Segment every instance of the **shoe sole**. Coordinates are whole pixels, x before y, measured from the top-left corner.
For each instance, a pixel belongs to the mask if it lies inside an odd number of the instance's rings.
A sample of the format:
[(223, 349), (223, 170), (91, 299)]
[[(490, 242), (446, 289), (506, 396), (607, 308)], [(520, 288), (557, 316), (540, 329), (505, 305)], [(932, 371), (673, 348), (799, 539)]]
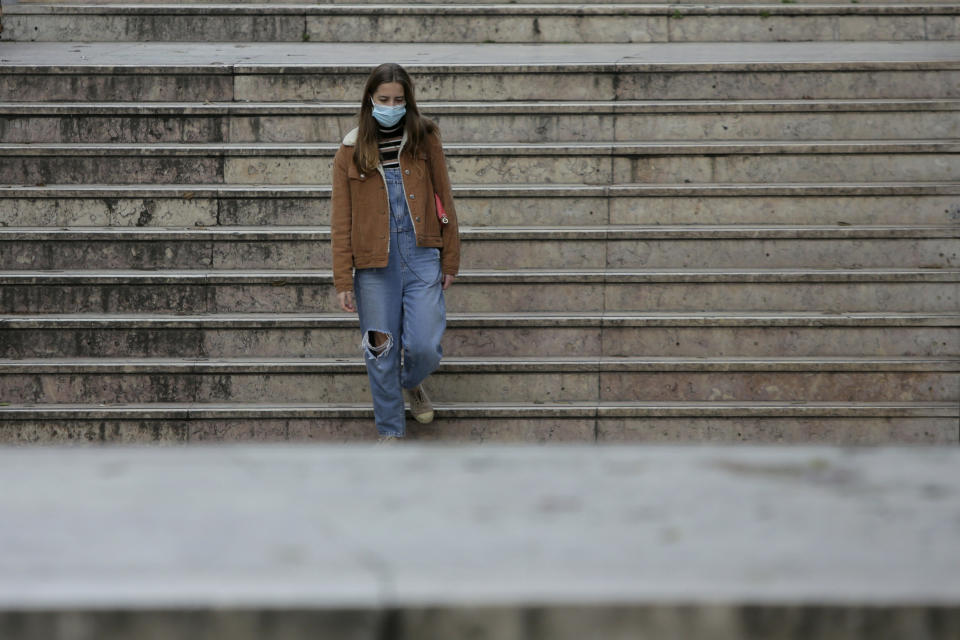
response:
[(433, 421), (434, 417), (434, 412), (432, 411), (421, 413), (422, 414), (413, 415), (414, 419), (418, 422), (422, 424), (427, 424)]

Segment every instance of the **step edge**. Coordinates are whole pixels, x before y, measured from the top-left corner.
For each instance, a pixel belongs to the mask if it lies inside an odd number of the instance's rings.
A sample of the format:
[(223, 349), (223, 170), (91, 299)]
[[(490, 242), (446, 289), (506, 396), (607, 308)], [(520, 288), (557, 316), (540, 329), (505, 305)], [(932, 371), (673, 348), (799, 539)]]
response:
[[(954, 139), (919, 139), (766, 141), (689, 141), (683, 140), (643, 142), (447, 143), (444, 148), (447, 157), (462, 157), (490, 155), (523, 157), (550, 156), (672, 155), (774, 155), (952, 153), (960, 152), (960, 138)], [(69, 155), (79, 157), (193, 157), (197, 156), (250, 157), (276, 156), (302, 157), (331, 156), (340, 148), (338, 143), (237, 143), (0, 143), (0, 156), (48, 157)]]
[[(596, 357), (487, 357), (448, 357), (440, 363), (437, 373), (462, 373), (485, 374), (510, 373), (565, 373), (716, 372), (960, 372), (960, 357), (779, 357)], [(228, 374), (249, 375), (285, 373), (296, 374), (321, 373), (365, 373), (366, 369), (362, 359), (358, 356), (354, 358), (280, 358), (274, 357), (252, 358), (56, 358), (0, 359), (0, 375), (52, 375), (75, 374), (95, 375), (142, 374)]]
[[(501, 283), (506, 280), (513, 283), (597, 284), (626, 284), (640, 282), (687, 283), (826, 282), (956, 282), (960, 277), (960, 268), (901, 269), (873, 269), (733, 269), (711, 270), (698, 269), (602, 270), (540, 270), (536, 269), (464, 270), (458, 276), (459, 282), (470, 284)], [(0, 271), (0, 284), (12, 285), (39, 284), (83, 284), (87, 285), (124, 284), (138, 285), (191, 284), (203, 285), (262, 284), (281, 286), (296, 284), (329, 285), (332, 281), (332, 273), (329, 269), (294, 271), (189, 270), (96, 270)]]
[[(473, 327), (585, 327), (608, 328), (633, 327), (805, 327), (876, 328), (923, 327), (960, 327), (960, 313), (888, 313), (854, 312), (842, 314), (789, 312), (760, 314), (754, 313), (629, 313), (617, 312), (583, 313), (519, 312), (496, 314), (447, 314), (447, 325), (452, 328)], [(104, 330), (206, 328), (253, 328), (257, 329), (322, 328), (334, 326), (355, 327), (358, 322), (355, 316), (340, 314), (213, 314), (141, 314), (5, 314), (0, 317), (0, 330), (100, 329)]]
[[(451, 188), (457, 197), (593, 197), (600, 198), (677, 196), (678, 192), (685, 197), (717, 197), (792, 196), (805, 191), (814, 196), (847, 196), (852, 197), (920, 195), (960, 195), (960, 182), (946, 181), (908, 182), (852, 183), (679, 183), (595, 185), (571, 184), (490, 184), (456, 185)], [(329, 199), (330, 185), (253, 185), (223, 184), (207, 185), (173, 184), (79, 185), (70, 183), (42, 185), (0, 185), (0, 198), (19, 198), (29, 196), (34, 198), (149, 197), (179, 199), (185, 194), (193, 194), (194, 199), (211, 198), (254, 198), (315, 197)]]
[[(830, 225), (759, 225), (755, 224), (721, 225), (569, 225), (511, 226), (499, 225), (483, 226), (461, 225), (459, 229), (461, 239), (478, 242), (513, 241), (555, 241), (704, 240), (846, 240), (869, 239), (929, 239), (960, 238), (960, 225), (860, 225), (856, 224)], [(0, 226), (0, 242), (168, 242), (172, 241), (229, 243), (234, 242), (297, 242), (330, 240), (330, 225), (248, 226), (231, 226), (177, 227), (144, 227), (98, 226), (74, 227)]]
[[(556, 403), (552, 404), (514, 403), (436, 403), (436, 408), (443, 416), (523, 418), (550, 417), (580, 418), (584, 417), (607, 418), (644, 416), (653, 417), (718, 417), (731, 418), (756, 417), (946, 417), (951, 418), (960, 416), (956, 403), (937, 402), (864, 403), (860, 402), (782, 403), (713, 403), (709, 402), (665, 403), (638, 402), (634, 403)], [(374, 409), (368, 404), (327, 405), (293, 404), (279, 405), (248, 404), (159, 403), (138, 405), (109, 405), (105, 406), (78, 404), (0, 406), (0, 422), (54, 417), (62, 420), (129, 419), (193, 419), (286, 417), (291, 418), (372, 417)]]
[(6, 15), (52, 16), (63, 15), (188, 15), (205, 14), (219, 16), (279, 15), (284, 16), (365, 16), (370, 15), (433, 16), (437, 14), (474, 17), (559, 16), (584, 17), (613, 16), (660, 16), (705, 17), (726, 15), (739, 17), (806, 16), (903, 16), (960, 15), (960, 6), (949, 3), (920, 3), (913, 5), (894, 3), (864, 3), (856, 5), (832, 4), (800, 4), (785, 6), (781, 4), (745, 4), (681, 5), (662, 3), (636, 4), (599, 3), (594, 5), (545, 3), (487, 4), (479, 6), (460, 4), (429, 4), (401, 3), (388, 5), (350, 4), (309, 5), (305, 4), (249, 4), (241, 5), (190, 3), (177, 4), (154, 2), (134, 5), (114, 4), (45, 4), (10, 5)]
[[(762, 114), (797, 113), (814, 113), (818, 114), (907, 111), (936, 113), (960, 110), (960, 98), (941, 98), (835, 99), (797, 100), (793, 99), (741, 100), (678, 100), (648, 101), (636, 100), (560, 101), (418, 102), (421, 112), (445, 115), (499, 115), (503, 114), (522, 115), (605, 113), (612, 115), (650, 114), (654, 115), (754, 113)], [(35, 115), (41, 117), (96, 115), (163, 116), (191, 116), (206, 117), (239, 115), (248, 116), (269, 115), (273, 116), (324, 115), (355, 115), (357, 108), (354, 102), (68, 102), (22, 102), (0, 101), (0, 110), (7, 116)]]

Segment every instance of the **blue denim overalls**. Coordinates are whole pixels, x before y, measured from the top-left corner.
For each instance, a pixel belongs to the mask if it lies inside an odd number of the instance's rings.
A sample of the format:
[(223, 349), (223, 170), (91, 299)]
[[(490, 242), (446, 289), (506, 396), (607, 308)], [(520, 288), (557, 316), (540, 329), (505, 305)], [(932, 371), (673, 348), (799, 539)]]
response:
[[(388, 266), (381, 268), (356, 269), (354, 287), (362, 334), (362, 345), (372, 394), (377, 429), (381, 435), (405, 436), (405, 414), (402, 388), (413, 389), (436, 369), (442, 356), (441, 341), (445, 328), (445, 306), (440, 265), (439, 248), (417, 247), (415, 233), (404, 190), (400, 168), (384, 168), (383, 172), (386, 182), (390, 205), (390, 241)], [(370, 332), (387, 333), (388, 341), (379, 347), (372, 347)]]

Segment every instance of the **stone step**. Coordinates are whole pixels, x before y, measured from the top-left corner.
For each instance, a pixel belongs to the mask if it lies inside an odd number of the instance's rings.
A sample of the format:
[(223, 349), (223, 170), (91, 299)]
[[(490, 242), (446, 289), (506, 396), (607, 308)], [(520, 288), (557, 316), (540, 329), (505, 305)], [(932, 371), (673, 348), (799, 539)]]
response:
[[(960, 100), (810, 100), (710, 101), (476, 102), (420, 103), (421, 111), (439, 123), (445, 142), (488, 142), (708, 140), (733, 140), (944, 139), (960, 137)], [(235, 142), (338, 142), (355, 124), (356, 103), (29, 103), (9, 102), (0, 104), (0, 143), (41, 143), (170, 142), (174, 143)]]
[(521, 44), (217, 43), (6, 43), (0, 71), (0, 101), (50, 102), (63, 101), (212, 101), (357, 101), (370, 70), (387, 58), (408, 66), (416, 81), (420, 100), (604, 100), (885, 99), (960, 98), (960, 42), (935, 42), (834, 42), (825, 47), (820, 43), (661, 43), (606, 45), (576, 44), (525, 45)]
[(3, 39), (15, 41), (78, 41), (91, 42), (130, 41), (269, 42), (588, 43), (760, 41), (845, 41), (948, 40), (960, 38), (960, 8), (957, 4), (917, 3), (909, 5), (865, 4), (828, 5), (820, 4), (714, 4), (710, 6), (598, 4), (579, 5), (539, 4), (431, 5), (399, 3), (391, 5), (302, 5), (242, 6), (170, 4), (135, 6), (88, 5), (84, 6), (13, 5), (5, 9)]
[[(781, 358), (668, 358), (664, 357), (576, 358), (544, 357), (523, 358), (498, 356), (494, 358), (445, 357), (427, 385), (437, 401), (557, 402), (601, 400), (614, 401), (730, 401), (957, 402), (960, 398), (960, 361), (956, 358), (851, 358), (829, 357)], [(29, 359), (0, 361), (0, 397), (11, 403), (246, 402), (309, 402), (358, 403), (370, 401), (366, 370), (360, 356), (352, 358), (106, 359)]]
[[(194, 0), (185, 0), (181, 2), (157, 2), (157, 0), (98, 0), (94, 4), (87, 0), (18, 0), (18, 5), (111, 5), (115, 6), (138, 5), (177, 7), (201, 5), (217, 9), (239, 5), (257, 5), (264, 10), (275, 7), (314, 5), (335, 7), (374, 5), (385, 6), (382, 0), (275, 0), (271, 1), (255, 0), (237, 0), (226, 5), (220, 0), (205, 2)], [(752, 5), (765, 5), (778, 8), (784, 4), (791, 4), (795, 6), (838, 5), (837, 0), (800, 0), (794, 3), (774, 3), (770, 0), (677, 0), (673, 2), (665, 3), (661, 0), (602, 0), (598, 5), (646, 5), (655, 6), (667, 4), (672, 7), (696, 9), (705, 6), (742, 6), (746, 8)], [(404, 0), (403, 5), (411, 7), (445, 5), (456, 8), (479, 4), (483, 6), (496, 5), (507, 7), (518, 4), (512, 0), (485, 0), (481, 3), (471, 0)], [(547, 3), (523, 2), (524, 5), (539, 5), (544, 6), (573, 4), (587, 7), (594, 3), (585, 3), (581, 0), (552, 0)], [(865, 0), (864, 6), (885, 5), (905, 5), (904, 0)], [(936, 5), (957, 5), (956, 0), (922, 0), (921, 6)]]
[[(445, 150), (451, 181), (458, 184), (490, 183), (574, 183), (593, 184), (703, 182), (738, 183), (802, 181), (960, 181), (960, 140), (852, 140), (848, 141), (760, 141), (575, 143), (447, 144)], [(236, 184), (306, 184), (329, 183), (336, 144), (309, 143), (131, 144), (7, 144), (0, 144), (0, 181), (7, 184), (162, 183), (206, 182)]]
[[(957, 421), (960, 414), (955, 403), (917, 402), (840, 403), (726, 402), (581, 402), (577, 403), (436, 403), (436, 421), (429, 425), (410, 425), (407, 438), (418, 441), (469, 442), (693, 442), (816, 443), (836, 445), (915, 444), (959, 444)], [(0, 444), (59, 444), (229, 442), (251, 441), (340, 442), (370, 441), (376, 437), (370, 403), (357, 405), (204, 403), (104, 405), (64, 404), (22, 405), (0, 404)]]
[[(960, 306), (960, 269), (694, 270), (539, 270), (463, 271), (446, 295), (448, 312), (470, 313), (621, 311), (668, 312), (731, 311), (905, 312), (954, 313)], [(330, 271), (161, 271), (0, 272), (0, 300), (6, 313), (63, 313), (66, 308), (74, 312), (123, 313), (181, 312), (186, 313), (323, 313), (337, 310)]]
[(11, 640), (57, 637), (61, 629), (78, 629), (74, 637), (120, 640), (161, 636), (169, 640), (265, 637), (287, 640), (401, 638), (440, 639), (563, 640), (630, 638), (767, 640), (816, 634), (834, 640), (893, 639), (954, 640), (960, 632), (960, 551), (955, 542), (960, 533), (960, 451), (955, 447), (897, 447), (852, 451), (831, 447), (462, 446), (436, 447), (413, 444), (404, 448), (248, 445), (183, 448), (12, 449), (0, 451), (0, 511), (13, 523), (0, 550), (0, 634)]
[[(960, 266), (960, 226), (679, 226), (534, 227), (462, 227), (462, 266), (466, 269), (505, 269), (744, 268), (853, 268), (866, 267), (939, 268)], [(85, 228), (61, 229), (0, 227), (0, 270), (141, 269), (330, 269), (332, 267), (329, 227), (235, 227), (227, 229)]]
[[(960, 356), (960, 314), (878, 313), (831, 314), (786, 312), (761, 314), (701, 313), (605, 313), (553, 314), (520, 312), (511, 314), (449, 314), (444, 342), (445, 354), (467, 357), (495, 357), (499, 355), (584, 357), (645, 355), (692, 357), (707, 354), (718, 357), (884, 356), (939, 357)], [(154, 358), (194, 357), (221, 358), (242, 355), (248, 357), (355, 357), (359, 352), (359, 329), (356, 317), (339, 314), (137, 314), (0, 315), (0, 359), (119, 357)]]
[[(673, 224), (939, 225), (960, 223), (960, 185), (953, 183), (888, 183), (814, 184), (810, 183), (724, 184), (512, 185), (454, 185), (453, 190), (461, 222), (473, 225), (532, 225)], [(82, 226), (141, 227), (186, 227), (329, 224), (329, 186), (190, 185), (47, 185), (43, 187), (0, 185), (0, 205), (5, 213), (0, 225), (64, 227)]]

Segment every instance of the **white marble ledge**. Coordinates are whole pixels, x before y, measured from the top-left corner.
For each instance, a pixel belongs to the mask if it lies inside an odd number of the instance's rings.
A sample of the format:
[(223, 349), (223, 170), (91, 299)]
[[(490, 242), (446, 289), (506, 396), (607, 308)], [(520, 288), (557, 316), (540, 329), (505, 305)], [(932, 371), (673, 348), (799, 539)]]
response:
[(0, 610), (232, 607), (368, 608), (447, 605), (700, 603), (959, 606), (960, 597), (960, 448), (691, 447), (623, 446), (484, 447), (242, 446), (164, 449), (0, 449)]

